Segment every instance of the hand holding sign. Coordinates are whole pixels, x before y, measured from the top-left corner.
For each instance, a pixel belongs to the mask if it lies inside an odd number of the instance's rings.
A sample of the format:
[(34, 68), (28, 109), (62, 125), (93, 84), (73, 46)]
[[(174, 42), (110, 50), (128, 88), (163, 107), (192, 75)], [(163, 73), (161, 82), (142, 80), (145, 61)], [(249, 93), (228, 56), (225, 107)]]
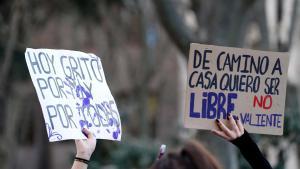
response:
[(107, 85), (102, 67), (101, 60), (95, 55), (76, 51), (43, 49), (32, 49), (28, 48), (25, 53), (26, 62), (42, 108), (47, 130), (49, 141), (56, 141), (70, 139), (82, 139), (86, 138), (80, 131), (85, 127), (95, 134), (97, 139), (121, 140), (121, 123), (117, 107), (113, 97)]
[(85, 128), (83, 128), (82, 132), (86, 135), (87, 139), (85, 139), (75, 140), (76, 148), (77, 151), (76, 156), (77, 157), (84, 159), (89, 160), (96, 147), (96, 139), (93, 134), (93, 133), (88, 130)]
[(287, 78), (288, 60), (288, 53), (258, 51), (249, 49), (213, 46), (211, 45), (204, 45), (192, 43), (190, 47), (190, 51), (188, 67), (188, 86), (186, 92), (186, 106), (184, 118), (184, 125), (189, 128), (210, 129), (217, 128), (214, 124), (214, 119), (225, 120), (230, 113), (236, 120), (238, 117), (245, 127), (249, 132), (266, 134), (283, 135), (284, 110)]
[(229, 123), (227, 124), (229, 125), (228, 127), (221, 121), (217, 119), (216, 121), (217, 125), (218, 126), (220, 130), (213, 129), (212, 132), (217, 135), (229, 141), (236, 139), (244, 134), (244, 128), (240, 120), (239, 119), (235, 120), (234, 119), (230, 114), (227, 119), (228, 119)]

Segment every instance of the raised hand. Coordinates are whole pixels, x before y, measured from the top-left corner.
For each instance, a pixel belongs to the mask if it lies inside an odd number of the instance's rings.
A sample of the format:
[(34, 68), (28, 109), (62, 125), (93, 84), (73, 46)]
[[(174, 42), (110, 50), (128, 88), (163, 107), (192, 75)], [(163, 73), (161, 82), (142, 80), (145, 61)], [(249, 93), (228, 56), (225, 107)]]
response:
[(76, 148), (77, 152), (76, 157), (82, 158), (88, 160), (89, 160), (91, 156), (95, 149), (96, 145), (96, 139), (93, 134), (93, 133), (89, 131), (85, 128), (84, 127), (82, 131), (87, 137), (87, 139), (83, 140), (75, 140)]
[(217, 119), (216, 122), (216, 123), (220, 130), (217, 130), (213, 129), (212, 131), (215, 135), (220, 136), (220, 137), (225, 139), (226, 140), (231, 141), (243, 135), (244, 133), (244, 128), (241, 122), (238, 118), (236, 120), (229, 114), (227, 118), (229, 122), (227, 127), (224, 123)]

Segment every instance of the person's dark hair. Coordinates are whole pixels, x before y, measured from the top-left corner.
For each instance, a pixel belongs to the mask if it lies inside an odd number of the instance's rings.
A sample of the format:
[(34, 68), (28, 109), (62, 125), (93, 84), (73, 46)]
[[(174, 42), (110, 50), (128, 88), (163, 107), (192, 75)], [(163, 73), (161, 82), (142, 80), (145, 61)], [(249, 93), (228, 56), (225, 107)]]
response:
[(210, 152), (204, 148), (201, 144), (195, 141), (190, 141), (185, 144), (185, 146), (178, 152), (171, 152), (166, 155), (166, 156), (154, 163), (151, 169), (221, 169), (219, 163)]

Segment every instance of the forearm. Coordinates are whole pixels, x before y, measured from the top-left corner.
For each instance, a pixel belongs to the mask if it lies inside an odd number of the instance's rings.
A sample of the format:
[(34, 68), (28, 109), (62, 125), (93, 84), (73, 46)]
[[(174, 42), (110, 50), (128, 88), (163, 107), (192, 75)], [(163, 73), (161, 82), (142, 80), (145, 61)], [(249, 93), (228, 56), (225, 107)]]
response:
[(76, 161), (74, 161), (74, 162), (71, 169), (87, 169), (88, 165), (82, 162)]
[(82, 131), (85, 136), (87, 136), (87, 139), (75, 140), (76, 148), (77, 151), (75, 159), (71, 169), (87, 169), (88, 167), (88, 163), (92, 154), (94, 151), (96, 147), (96, 139), (93, 134), (93, 133), (89, 131), (85, 128), (84, 127)]
[(232, 141), (231, 142), (238, 147), (242, 154), (252, 167), (254, 169), (272, 169), (271, 165), (269, 163), (262, 154), (255, 142), (254, 142), (246, 131), (245, 132), (241, 137), (240, 137)]

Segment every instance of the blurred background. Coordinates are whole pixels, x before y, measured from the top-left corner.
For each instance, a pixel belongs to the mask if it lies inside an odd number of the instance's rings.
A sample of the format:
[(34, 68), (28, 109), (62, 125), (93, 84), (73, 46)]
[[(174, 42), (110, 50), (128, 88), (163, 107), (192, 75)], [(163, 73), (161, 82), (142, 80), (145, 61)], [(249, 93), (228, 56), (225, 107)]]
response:
[(75, 152), (74, 141), (48, 143), (41, 108), (26, 65), (24, 54), (26, 47), (39, 48), (69, 49), (93, 53), (101, 57), (108, 84), (117, 103), (121, 118), (123, 131), (122, 142), (99, 140), (89, 169), (115, 169), (148, 168), (153, 162), (161, 144), (168, 144), (168, 150), (181, 146), (187, 139), (195, 138), (202, 142), (220, 161), (225, 169), (250, 169), (249, 165), (234, 146), (212, 135), (208, 132), (183, 128), (182, 121), (187, 71), (187, 59), (190, 42), (207, 44), (248, 48), (261, 50), (290, 52), (290, 60), (286, 104), (284, 133), (283, 137), (260, 135), (253, 135), (259, 146), (275, 169), (300, 169), (300, 76), (300, 0), (111, 0), (0, 0), (0, 144), (0, 169), (48, 169), (71, 168)]

